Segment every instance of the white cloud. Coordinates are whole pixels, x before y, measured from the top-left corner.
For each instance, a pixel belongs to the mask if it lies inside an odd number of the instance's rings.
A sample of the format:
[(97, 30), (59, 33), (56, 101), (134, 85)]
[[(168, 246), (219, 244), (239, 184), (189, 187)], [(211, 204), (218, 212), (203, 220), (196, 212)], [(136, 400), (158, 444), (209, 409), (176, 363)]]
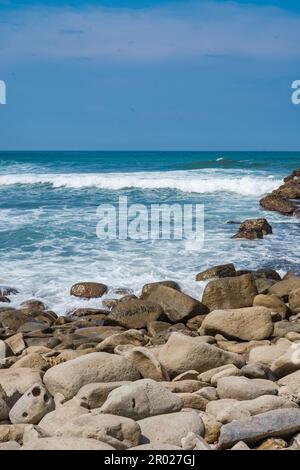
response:
[(117, 61), (162, 61), (210, 55), (224, 55), (265, 58), (295, 58), (300, 56), (300, 16), (290, 14), (283, 10), (272, 7), (260, 7), (252, 5), (240, 5), (233, 3), (215, 4), (194, 1), (183, 5), (172, 5), (165, 7), (136, 10), (113, 9), (94, 7), (77, 10), (69, 8), (34, 8), (4, 13), (0, 19), (0, 63), (41, 59), (89, 59)]

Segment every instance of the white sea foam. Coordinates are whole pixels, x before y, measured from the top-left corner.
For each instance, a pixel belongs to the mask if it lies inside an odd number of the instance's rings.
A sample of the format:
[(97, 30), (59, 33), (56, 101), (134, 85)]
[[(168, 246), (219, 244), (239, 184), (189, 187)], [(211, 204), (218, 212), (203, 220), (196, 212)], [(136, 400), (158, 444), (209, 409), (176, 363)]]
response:
[(269, 178), (264, 175), (248, 175), (236, 173), (233, 175), (226, 172), (222, 173), (213, 171), (209, 173), (196, 171), (191, 171), (150, 172), (132, 173), (86, 173), (82, 174), (76, 173), (52, 174), (12, 174), (0, 175), (0, 186), (48, 184), (55, 188), (64, 187), (74, 189), (93, 187), (100, 189), (115, 190), (120, 190), (125, 188), (152, 189), (168, 189), (179, 190), (188, 193), (201, 193), (230, 192), (245, 196), (249, 196), (253, 195), (258, 196), (269, 192), (278, 187), (281, 181), (273, 177)]

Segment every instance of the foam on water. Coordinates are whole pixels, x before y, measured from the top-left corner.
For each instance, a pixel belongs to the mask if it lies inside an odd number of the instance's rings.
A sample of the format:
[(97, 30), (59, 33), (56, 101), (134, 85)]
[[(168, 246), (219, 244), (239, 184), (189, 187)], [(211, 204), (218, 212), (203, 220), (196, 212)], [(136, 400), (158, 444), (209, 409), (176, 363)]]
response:
[(153, 189), (173, 189), (188, 193), (196, 193), (201, 194), (219, 192), (229, 192), (247, 196), (248, 195), (255, 195), (259, 196), (271, 191), (280, 185), (280, 180), (274, 177), (270, 177), (254, 175), (247, 175), (237, 172), (234, 174), (224, 170), (219, 172), (193, 171), (151, 172), (127, 173), (91, 173), (81, 174), (75, 173), (65, 174), (10, 174), (0, 175), (0, 186), (23, 185), (32, 185), (47, 184), (55, 188), (65, 187), (66, 188), (79, 189), (93, 187), (100, 189), (118, 190), (126, 188)]

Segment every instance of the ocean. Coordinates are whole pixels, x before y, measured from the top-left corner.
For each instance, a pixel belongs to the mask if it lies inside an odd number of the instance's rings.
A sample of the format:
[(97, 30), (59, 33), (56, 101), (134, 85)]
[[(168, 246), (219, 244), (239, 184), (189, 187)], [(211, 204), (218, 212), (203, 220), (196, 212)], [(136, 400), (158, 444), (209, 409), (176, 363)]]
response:
[[(300, 220), (260, 209), (259, 199), (280, 185), (282, 179), (300, 165), (300, 152), (49, 152), (2, 152), (0, 154), (0, 239), (1, 265), (0, 284), (16, 287), (20, 292), (11, 298), (13, 306), (17, 306), (24, 300), (31, 298), (41, 299), (58, 314), (64, 314), (77, 307), (101, 308), (101, 299), (87, 301), (69, 296), (70, 285), (80, 281), (94, 281), (106, 283), (112, 288), (128, 287), (138, 294), (146, 282), (171, 279), (179, 282), (185, 292), (199, 299), (204, 284), (195, 281), (195, 274), (213, 265), (232, 262), (240, 269), (274, 268), (283, 273), (291, 269), (299, 273)], [(119, 196), (127, 196), (129, 204), (204, 204), (205, 222), (204, 247), (185, 240), (100, 240), (95, 233), (98, 221), (97, 208), (100, 204), (117, 204)], [(257, 241), (235, 240), (231, 238), (239, 226), (226, 223), (231, 220), (240, 221), (255, 217), (266, 217), (273, 227), (274, 234)], [(105, 297), (115, 297), (111, 289)]]

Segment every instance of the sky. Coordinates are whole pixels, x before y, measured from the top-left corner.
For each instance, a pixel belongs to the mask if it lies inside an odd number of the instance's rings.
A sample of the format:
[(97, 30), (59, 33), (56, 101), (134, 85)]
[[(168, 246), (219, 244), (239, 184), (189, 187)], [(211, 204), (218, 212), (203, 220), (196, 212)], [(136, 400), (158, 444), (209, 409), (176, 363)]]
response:
[(52, 0), (44, 1), (0, 0), (0, 80), (6, 81), (7, 103), (0, 106), (0, 150), (271, 150), (300, 150), (300, 106), (291, 104), (292, 82), (300, 79), (300, 2), (296, 0), (229, 1), (225, 0), (175, 0), (171, 1), (159, 0)]

